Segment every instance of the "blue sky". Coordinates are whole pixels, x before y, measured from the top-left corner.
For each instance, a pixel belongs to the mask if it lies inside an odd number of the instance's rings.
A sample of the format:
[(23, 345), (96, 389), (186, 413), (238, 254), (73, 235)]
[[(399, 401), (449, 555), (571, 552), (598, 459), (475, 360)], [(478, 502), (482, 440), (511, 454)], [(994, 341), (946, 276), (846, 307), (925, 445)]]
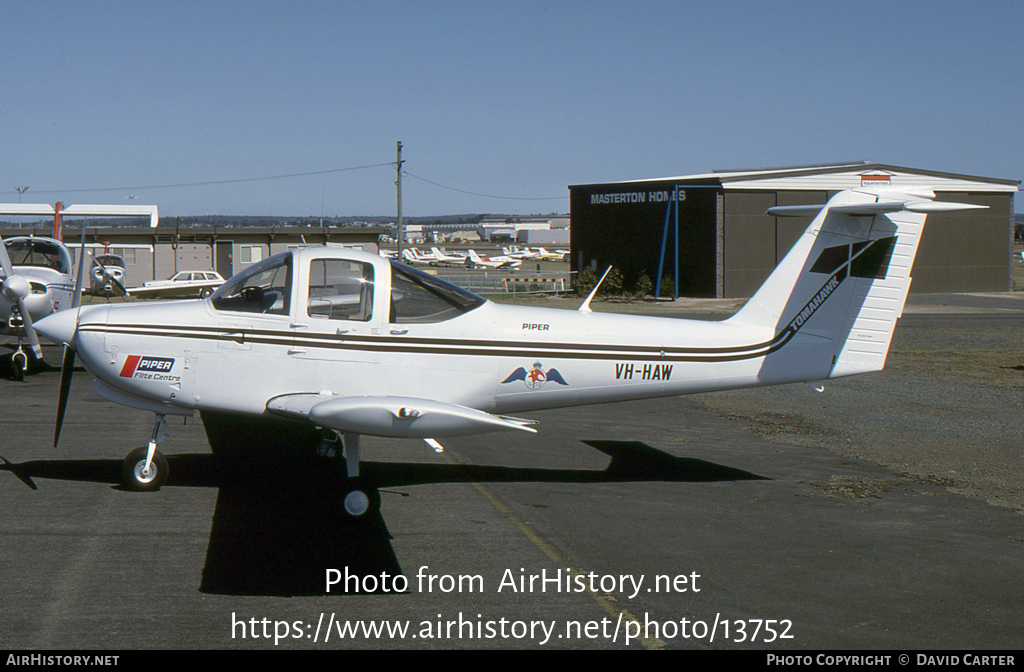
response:
[(15, 202), (15, 185), (29, 185), (24, 202), (127, 203), (157, 204), (162, 214), (394, 215), (394, 167), (385, 166), (280, 179), (160, 188), (154, 186), (237, 180), (369, 166), (394, 161), (396, 140), (405, 144), (404, 214), (567, 212), (567, 185), (699, 173), (707, 170), (867, 159), (891, 164), (1017, 180), (1024, 177), (1024, 2), (667, 2), (529, 1), (307, 2), (29, 2), (0, 0), (0, 200)]

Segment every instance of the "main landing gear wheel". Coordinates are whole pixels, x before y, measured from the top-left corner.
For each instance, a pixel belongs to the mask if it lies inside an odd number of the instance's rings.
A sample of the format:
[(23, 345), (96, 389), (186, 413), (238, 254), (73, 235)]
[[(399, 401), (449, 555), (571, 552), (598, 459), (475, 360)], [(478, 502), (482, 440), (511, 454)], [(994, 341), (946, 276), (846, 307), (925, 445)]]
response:
[(380, 496), (376, 488), (367, 487), (362, 483), (357, 482), (349, 485), (342, 500), (342, 510), (346, 518), (352, 520), (364, 521), (370, 519), (380, 509)]
[(152, 462), (148, 471), (145, 469), (147, 453), (147, 447), (139, 447), (128, 454), (125, 459), (123, 472), (124, 484), (127, 488), (134, 491), (145, 492), (158, 490), (166, 481), (169, 471), (169, 466), (165, 457), (158, 451), (154, 452)]

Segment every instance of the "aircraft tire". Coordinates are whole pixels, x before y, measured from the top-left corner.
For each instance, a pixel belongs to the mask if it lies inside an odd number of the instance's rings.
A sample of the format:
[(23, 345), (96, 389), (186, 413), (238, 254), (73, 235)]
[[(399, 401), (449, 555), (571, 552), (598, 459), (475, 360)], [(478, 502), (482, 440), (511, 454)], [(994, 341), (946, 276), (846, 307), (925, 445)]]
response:
[(28, 357), (22, 352), (16, 352), (12, 355), (11, 366), (11, 373), (12, 379), (18, 382), (23, 382), (28, 368)]
[(347, 487), (341, 502), (341, 510), (347, 520), (360, 522), (372, 519), (379, 510), (380, 506), (380, 495), (376, 488), (366, 486), (358, 482)]
[(152, 463), (155, 473), (148, 476), (142, 473), (145, 463), (147, 452), (147, 447), (140, 447), (131, 451), (126, 457), (124, 461), (123, 478), (125, 487), (130, 490), (140, 492), (147, 492), (159, 490), (166, 481), (169, 473), (169, 466), (165, 457), (158, 450), (154, 454)]

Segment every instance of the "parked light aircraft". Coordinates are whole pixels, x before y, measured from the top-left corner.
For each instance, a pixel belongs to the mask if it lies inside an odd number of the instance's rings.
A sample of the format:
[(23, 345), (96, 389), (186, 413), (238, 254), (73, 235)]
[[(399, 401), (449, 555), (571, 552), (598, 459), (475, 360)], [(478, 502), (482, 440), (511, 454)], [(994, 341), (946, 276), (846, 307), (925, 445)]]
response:
[(540, 260), (555, 261), (564, 261), (567, 257), (569, 253), (569, 250), (557, 250), (553, 252), (549, 252), (543, 247), (539, 247), (534, 249)]
[(449, 254), (442, 250), (436, 247), (431, 248), (432, 259), (430, 262), (431, 265), (440, 266), (465, 266), (469, 259), (466, 255), (457, 253)]
[[(200, 414), (215, 452), (230, 447), (225, 427), (255, 427), (344, 446), (343, 508), (355, 518), (378, 506), (374, 490), (359, 480), (360, 436), (420, 438), (436, 448), (444, 437), (499, 431), (537, 432), (533, 422), (509, 415), (541, 409), (834, 378), (881, 369), (910, 285), (910, 273), (927, 213), (981, 207), (935, 201), (933, 192), (901, 192), (876, 188), (840, 192), (820, 207), (810, 226), (754, 296), (731, 318), (713, 322), (591, 312), (589, 296), (577, 311), (498, 305), (403, 264), (349, 249), (309, 248), (274, 255), (232, 277), (207, 301), (97, 305), (53, 314), (36, 324), (41, 335), (67, 346), (55, 442), (59, 435), (75, 352), (95, 378), (94, 389), (104, 399), (156, 414), (151, 440), (125, 458), (125, 484), (134, 489), (156, 489), (166, 480), (168, 466), (156, 447), (166, 435), (165, 416)], [(813, 210), (803, 206), (771, 209), (772, 215), (806, 215)]]
[(471, 248), (468, 252), (468, 257), (467, 264), (476, 267), (495, 268), (516, 268), (522, 265), (522, 260), (504, 255), (488, 257), (482, 257)]
[(93, 295), (110, 297), (115, 296), (123, 296), (128, 293), (125, 287), (125, 261), (120, 255), (109, 253), (103, 253), (93, 257), (93, 266), (91, 270), (91, 283), (87, 292)]
[[(153, 227), (158, 225), (158, 212), (156, 206), (90, 205), (73, 205), (65, 207), (61, 201), (51, 206), (47, 204), (0, 204), (0, 215), (24, 215), (53, 217), (54, 238), (16, 236), (0, 242), (0, 333), (16, 335), (20, 341), (12, 357), (12, 372), (14, 378), (22, 380), (29, 367), (29, 358), (23, 347), (22, 338), (27, 339), (33, 356), (41, 361), (42, 355), (33, 323), (56, 311), (79, 305), (80, 289), (74, 296), (75, 284), (71, 277), (72, 265), (70, 252), (61, 240), (62, 220), (63, 216), (78, 216), (129, 217), (149, 216)], [(115, 273), (97, 262), (104, 278), (120, 286)], [(79, 250), (85, 249), (85, 227)], [(79, 265), (79, 278), (83, 266)]]
[(425, 265), (430, 263), (433, 259), (433, 255), (420, 252), (416, 247), (407, 247), (402, 250), (402, 261), (411, 264), (421, 264)]
[(525, 260), (530, 260), (538, 258), (539, 254), (535, 251), (531, 251), (528, 247), (520, 248), (517, 246), (514, 245), (502, 247), (502, 254), (508, 257)]
[(0, 294), (0, 333), (18, 337), (18, 345), (12, 357), (11, 374), (17, 380), (22, 380), (29, 369), (29, 354), (23, 349), (23, 339), (28, 341), (31, 353), (37, 361), (42, 359), (42, 353), (33, 325), (53, 312), (71, 306), (74, 286), (71, 276), (72, 267), (70, 251), (62, 242), (51, 238), (18, 236), (0, 240), (0, 280), (2, 287)]

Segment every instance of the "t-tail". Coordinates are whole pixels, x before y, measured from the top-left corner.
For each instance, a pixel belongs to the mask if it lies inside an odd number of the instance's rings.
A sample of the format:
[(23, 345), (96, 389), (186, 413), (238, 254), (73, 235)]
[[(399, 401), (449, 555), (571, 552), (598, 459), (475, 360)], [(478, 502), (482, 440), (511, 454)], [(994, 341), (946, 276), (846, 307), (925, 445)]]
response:
[(933, 191), (881, 188), (840, 191), (824, 205), (769, 208), (768, 214), (785, 217), (817, 214), (809, 227), (754, 296), (728, 323), (760, 332), (772, 327), (773, 333), (759, 378), (765, 383), (833, 378), (883, 369), (896, 322), (901, 315), (911, 283), (911, 273), (927, 213), (983, 208), (987, 206), (935, 201)]

